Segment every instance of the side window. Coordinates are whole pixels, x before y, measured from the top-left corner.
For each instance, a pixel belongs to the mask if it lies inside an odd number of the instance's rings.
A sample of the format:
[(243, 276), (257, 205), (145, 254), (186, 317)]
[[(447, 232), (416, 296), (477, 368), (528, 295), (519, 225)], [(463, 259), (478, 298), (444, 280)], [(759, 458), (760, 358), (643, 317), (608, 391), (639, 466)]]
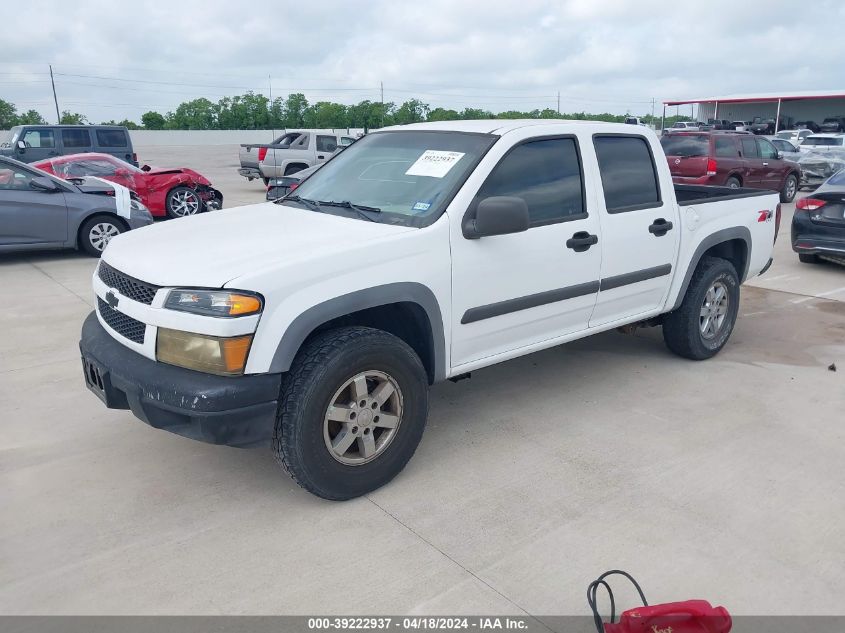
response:
[(744, 136), (741, 140), (742, 150), (742, 156), (746, 158), (758, 158), (758, 153), (756, 139), (752, 137), (748, 136)]
[(341, 137), (340, 142), (341, 146), (346, 146), (350, 145), (356, 140), (350, 137)]
[(310, 137), (308, 133), (302, 133), (296, 140), (291, 142), (290, 145), (290, 149), (307, 149), (309, 145), (309, 141)]
[(636, 136), (604, 136), (598, 135), (593, 138), (599, 166), (607, 211), (614, 213), (657, 207), (662, 205), (656, 168), (648, 143), (644, 137)]
[(38, 148), (54, 148), (55, 144), (54, 131), (50, 129), (31, 129), (26, 131), (21, 139), (26, 145), (27, 147)]
[(127, 147), (126, 133), (122, 130), (108, 129), (97, 129), (96, 132), (97, 142), (100, 147)]
[(321, 135), (317, 135), (316, 144), (316, 150), (319, 152), (333, 153), (337, 148), (337, 139), (335, 136)]
[(734, 138), (727, 136), (717, 136), (715, 139), (715, 153), (716, 157), (722, 157), (739, 158), (739, 152)]
[(777, 149), (768, 140), (759, 138), (755, 140), (757, 141), (760, 154), (761, 158), (766, 159), (773, 159), (777, 158)]
[(493, 170), (478, 192), (476, 201), (493, 196), (508, 196), (522, 198), (528, 206), (530, 226), (537, 226), (586, 217), (584, 198), (582, 170), (576, 141), (571, 137), (530, 141), (517, 146), (506, 155)]
[(29, 190), (32, 175), (28, 172), (4, 165), (0, 163), (0, 190)]
[(88, 129), (62, 129), (62, 140), (64, 148), (86, 148), (91, 146), (90, 134)]

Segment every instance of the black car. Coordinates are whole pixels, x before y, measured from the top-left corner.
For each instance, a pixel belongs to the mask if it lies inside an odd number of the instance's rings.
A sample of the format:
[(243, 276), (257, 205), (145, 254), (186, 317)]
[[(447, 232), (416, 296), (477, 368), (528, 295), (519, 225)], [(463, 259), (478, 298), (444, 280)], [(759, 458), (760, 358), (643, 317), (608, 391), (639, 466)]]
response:
[(820, 132), (831, 133), (837, 133), (845, 131), (845, 117), (829, 117), (824, 119), (820, 127)]
[(273, 178), (268, 180), (266, 199), (272, 201), (283, 197), (292, 191), (306, 178), (316, 171), (324, 163), (320, 163), (313, 166), (283, 177)]
[(794, 129), (808, 129), (815, 133), (820, 132), (820, 128), (818, 124), (811, 120), (805, 121), (798, 121), (793, 125)]
[(796, 203), (791, 229), (792, 249), (799, 254), (800, 261), (804, 263), (817, 263), (820, 258), (845, 264), (845, 169), (833, 175), (808, 197), (799, 199)]

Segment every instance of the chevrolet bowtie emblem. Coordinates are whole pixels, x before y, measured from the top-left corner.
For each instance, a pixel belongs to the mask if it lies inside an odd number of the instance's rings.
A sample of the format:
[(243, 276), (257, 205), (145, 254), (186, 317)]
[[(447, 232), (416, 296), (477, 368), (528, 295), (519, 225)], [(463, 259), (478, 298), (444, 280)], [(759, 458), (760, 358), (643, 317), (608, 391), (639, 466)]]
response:
[(105, 299), (108, 305), (113, 309), (117, 307), (119, 303), (119, 298), (110, 290), (106, 295)]

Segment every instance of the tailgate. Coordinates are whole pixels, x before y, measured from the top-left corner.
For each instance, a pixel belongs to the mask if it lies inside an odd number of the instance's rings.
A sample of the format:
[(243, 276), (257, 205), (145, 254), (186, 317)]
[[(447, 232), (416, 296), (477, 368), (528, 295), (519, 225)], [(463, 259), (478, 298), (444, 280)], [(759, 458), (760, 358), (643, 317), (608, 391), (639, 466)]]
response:
[(666, 135), (661, 138), (661, 142), (672, 176), (687, 177), (698, 177), (706, 175), (707, 171), (708, 158), (710, 154), (710, 136), (705, 134), (687, 134), (679, 133)]
[(240, 164), (242, 168), (258, 168), (258, 149), (254, 146), (241, 146), (239, 153)]
[(705, 156), (667, 156), (667, 160), (672, 176), (689, 177), (697, 177), (704, 176), (707, 171), (708, 158)]

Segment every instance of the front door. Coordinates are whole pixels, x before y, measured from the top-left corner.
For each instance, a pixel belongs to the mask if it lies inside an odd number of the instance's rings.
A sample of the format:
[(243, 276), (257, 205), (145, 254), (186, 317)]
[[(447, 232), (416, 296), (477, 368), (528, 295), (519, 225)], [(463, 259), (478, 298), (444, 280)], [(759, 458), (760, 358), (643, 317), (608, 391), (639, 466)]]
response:
[(783, 179), (784, 165), (782, 159), (778, 158), (778, 151), (775, 147), (769, 140), (762, 138), (757, 138), (758, 150), (760, 155), (761, 165), (761, 188), (769, 189), (779, 191), (781, 187), (781, 182)]
[(50, 128), (30, 128), (25, 131), (18, 140), (18, 142), (23, 142), (26, 147), (20, 148), (15, 148), (15, 158), (23, 162), (31, 163), (50, 158), (59, 155), (55, 130)]
[(322, 163), (329, 159), (337, 149), (338, 145), (338, 141), (336, 135), (326, 135), (318, 134), (316, 137), (316, 163)]
[(494, 196), (518, 197), (525, 201), (529, 211), (530, 229), (519, 233), (470, 239), (464, 238), (459, 228), (462, 218), (453, 219), (452, 242), (452, 368), (516, 350), (586, 329), (596, 300), (602, 249), (597, 211), (588, 207), (578, 140), (573, 136), (537, 137), (538, 131), (527, 129), (513, 133), (523, 136), (518, 145), (499, 156), (495, 145), (486, 158), (499, 161), (479, 190), (467, 211), (471, 215), (480, 200)]
[[(590, 327), (597, 327), (623, 319), (628, 320), (663, 306), (673, 277), (681, 228), (678, 221), (676, 207), (672, 200), (662, 201), (658, 168), (653, 155), (659, 155), (659, 147), (643, 135), (595, 135), (593, 141), (602, 187), (599, 198), (602, 237), (601, 286), (594, 311), (590, 320)], [(667, 172), (664, 182), (671, 182)]]
[(64, 193), (58, 192), (45, 192), (31, 188), (30, 183), (33, 173), (5, 163), (0, 163), (0, 245), (25, 244), (52, 244), (67, 242), (67, 210)]

